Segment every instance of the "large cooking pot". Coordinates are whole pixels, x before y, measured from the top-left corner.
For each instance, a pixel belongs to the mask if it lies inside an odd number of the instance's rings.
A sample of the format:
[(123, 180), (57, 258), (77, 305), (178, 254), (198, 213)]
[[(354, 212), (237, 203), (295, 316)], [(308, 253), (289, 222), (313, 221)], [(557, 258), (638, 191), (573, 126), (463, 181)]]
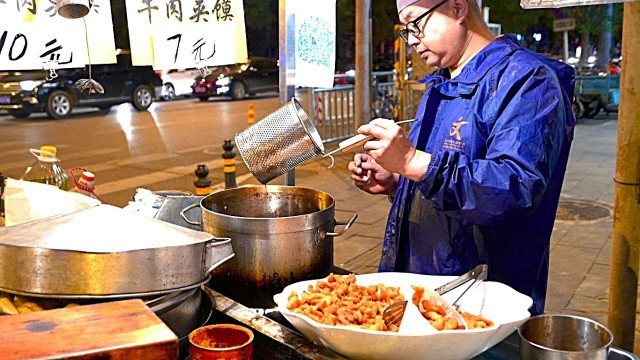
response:
[[(333, 265), (333, 237), (342, 235), (356, 221), (356, 214), (347, 222), (339, 222), (334, 219), (335, 201), (329, 194), (316, 190), (298, 187), (270, 186), (246, 187), (225, 190), (203, 197), (199, 203), (187, 207), (180, 213), (186, 221), (192, 224), (201, 224), (187, 219), (186, 212), (195, 207), (201, 207), (203, 230), (215, 236), (231, 237), (235, 257), (214, 270), (211, 285), (214, 289), (247, 306), (266, 308), (275, 306), (272, 297), (287, 285), (299, 281), (323, 277), (331, 272)], [(340, 232), (334, 232), (335, 225), (345, 225)]]

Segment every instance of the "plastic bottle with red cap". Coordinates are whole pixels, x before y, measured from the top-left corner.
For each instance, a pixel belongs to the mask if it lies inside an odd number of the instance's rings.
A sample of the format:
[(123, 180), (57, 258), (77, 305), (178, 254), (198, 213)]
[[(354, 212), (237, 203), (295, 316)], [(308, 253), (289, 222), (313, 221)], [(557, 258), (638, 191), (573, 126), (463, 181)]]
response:
[(71, 191), (83, 194), (90, 197), (100, 200), (98, 196), (95, 193), (95, 175), (88, 171), (83, 171), (82, 175), (76, 182), (76, 187), (71, 190)]

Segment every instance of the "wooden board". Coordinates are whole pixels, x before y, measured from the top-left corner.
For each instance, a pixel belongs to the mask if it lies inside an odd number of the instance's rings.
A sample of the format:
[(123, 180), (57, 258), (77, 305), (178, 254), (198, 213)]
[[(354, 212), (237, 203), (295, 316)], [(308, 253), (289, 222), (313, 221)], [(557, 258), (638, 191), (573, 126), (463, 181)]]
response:
[(0, 359), (6, 360), (13, 359), (118, 359), (178, 359), (178, 338), (140, 299), (110, 302), (67, 309), (60, 309), (16, 315), (0, 316)]

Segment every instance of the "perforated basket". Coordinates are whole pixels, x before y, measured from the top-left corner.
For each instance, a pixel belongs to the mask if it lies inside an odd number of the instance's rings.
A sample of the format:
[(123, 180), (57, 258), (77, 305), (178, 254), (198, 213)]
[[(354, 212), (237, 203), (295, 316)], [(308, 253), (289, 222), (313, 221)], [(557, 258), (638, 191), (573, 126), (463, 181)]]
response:
[(324, 152), (324, 146), (317, 130), (296, 99), (294, 98), (289, 102), (260, 121), (239, 133), (235, 137), (236, 146), (243, 160), (255, 178), (264, 184), (289, 171), (306, 161)]

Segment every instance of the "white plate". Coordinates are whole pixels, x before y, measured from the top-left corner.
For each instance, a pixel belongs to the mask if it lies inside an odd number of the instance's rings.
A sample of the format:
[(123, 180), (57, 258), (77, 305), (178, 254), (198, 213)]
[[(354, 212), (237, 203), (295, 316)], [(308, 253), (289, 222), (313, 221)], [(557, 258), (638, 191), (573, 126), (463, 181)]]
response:
[[(532, 299), (501, 283), (493, 282), (484, 282), (466, 294), (460, 302), (461, 308), (473, 314), (479, 314), (494, 322), (494, 326), (486, 329), (474, 330), (453, 330), (434, 332), (415, 326), (410, 329), (402, 325), (399, 333), (382, 332), (348, 327), (324, 325), (303, 315), (291, 312), (286, 307), (288, 295), (294, 290), (299, 294), (308, 289), (308, 285), (315, 285), (321, 279), (300, 282), (287, 286), (282, 293), (273, 296), (279, 311), (295, 328), (311, 341), (324, 346), (346, 357), (356, 359), (421, 359), (458, 360), (471, 358), (487, 350), (503, 340), (531, 316), (528, 310), (532, 305)], [(435, 276), (404, 273), (377, 273), (356, 275), (358, 285), (367, 286), (381, 283), (387, 286), (398, 286), (405, 299), (410, 300), (413, 293), (412, 285), (426, 286), (433, 289), (455, 278), (455, 276)], [(463, 286), (444, 295), (445, 300), (452, 302), (468, 285)], [(406, 310), (405, 315), (419, 316), (413, 311)]]

